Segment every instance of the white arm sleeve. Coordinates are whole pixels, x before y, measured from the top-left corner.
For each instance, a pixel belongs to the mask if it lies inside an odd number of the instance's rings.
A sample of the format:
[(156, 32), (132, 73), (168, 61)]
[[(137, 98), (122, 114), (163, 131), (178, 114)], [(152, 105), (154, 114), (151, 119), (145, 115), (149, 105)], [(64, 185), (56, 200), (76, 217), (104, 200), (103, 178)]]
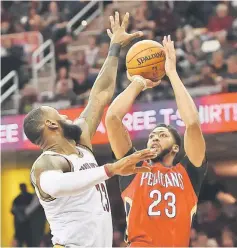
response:
[(53, 170), (42, 172), (40, 176), (40, 186), (43, 191), (53, 197), (56, 198), (67, 196), (74, 196), (79, 194), (88, 189), (89, 189), (99, 183), (103, 182), (109, 178), (105, 170), (104, 166), (99, 167), (80, 171), (64, 173), (60, 170)]

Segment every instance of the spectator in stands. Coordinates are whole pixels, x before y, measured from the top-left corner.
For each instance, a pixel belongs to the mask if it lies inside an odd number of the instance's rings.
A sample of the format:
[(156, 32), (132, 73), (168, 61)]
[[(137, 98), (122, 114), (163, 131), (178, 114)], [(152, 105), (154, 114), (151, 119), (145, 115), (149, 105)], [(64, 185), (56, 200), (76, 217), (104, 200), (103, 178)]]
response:
[(227, 5), (223, 4), (218, 4), (216, 8), (216, 16), (212, 16), (209, 21), (208, 25), (208, 29), (209, 31), (214, 33), (217, 32), (230, 29), (232, 25), (233, 19), (233, 17), (228, 14), (229, 10)]
[(199, 37), (194, 37), (194, 38), (191, 43), (192, 43), (192, 53), (198, 63), (198, 61), (204, 60), (206, 59), (206, 55), (202, 50), (201, 48), (202, 44), (202, 43)]
[(1, 34), (8, 34), (11, 30), (11, 28), (12, 18), (7, 9), (5, 9), (1, 1)]
[(73, 81), (73, 90), (79, 97), (82, 101), (81, 103), (84, 103), (85, 97), (86, 99), (89, 95), (89, 92), (91, 87), (88, 82), (86, 75), (86, 74), (83, 70), (79, 70), (77, 75), (77, 79)]
[(58, 40), (57, 35), (59, 38), (64, 36), (66, 31), (65, 29), (67, 22), (65, 21), (65, 17), (62, 12), (59, 12), (58, 3), (54, 1), (51, 1), (48, 6), (48, 10), (44, 15), (44, 19), (43, 23), (44, 27), (44, 34), (46, 37), (46, 39), (51, 37), (54, 36), (53, 40)]
[(17, 247), (23, 247), (25, 243), (28, 247), (32, 247), (32, 236), (31, 232), (30, 223), (28, 219), (26, 217), (25, 211), (27, 207), (31, 203), (33, 196), (32, 194), (27, 191), (27, 185), (23, 183), (19, 185), (21, 193), (15, 198), (13, 202), (11, 211), (14, 216), (15, 237), (15, 239), (17, 243)]
[(201, 77), (199, 81), (198, 80), (197, 88), (200, 84), (200, 86), (210, 86), (214, 85), (213, 86), (217, 84), (216, 80), (215, 82), (215, 76), (214, 78), (213, 73), (211, 67), (208, 65), (204, 65), (201, 69)]
[(86, 62), (91, 66), (93, 66), (95, 64), (95, 60), (98, 53), (99, 49), (97, 46), (96, 41), (96, 36), (89, 36), (88, 39), (88, 44), (89, 44), (87, 48), (85, 50)]
[(156, 34), (160, 36), (163, 36), (169, 34), (167, 33), (171, 34), (175, 31), (179, 24), (179, 20), (177, 20), (176, 15), (169, 3), (166, 1), (167, 2), (162, 2), (164, 3), (162, 8), (159, 8), (156, 14), (155, 20), (156, 26)]
[(57, 81), (56, 89), (56, 93), (53, 100), (56, 101), (62, 101), (69, 100), (72, 106), (76, 104), (76, 100), (77, 96), (76, 95), (73, 91), (72, 89), (73, 85), (70, 83), (72, 82), (67, 79), (63, 79), (58, 82)]
[(56, 60), (56, 68), (58, 69), (60, 67), (66, 67), (68, 70), (69, 66), (69, 55), (67, 51), (67, 45), (72, 41), (72, 37), (70, 35), (66, 35), (68, 36), (65, 36), (56, 42), (55, 46)]
[(144, 31), (145, 30), (155, 29), (155, 22), (152, 20), (148, 20), (146, 16), (146, 9), (143, 8), (143, 6), (140, 6), (136, 8), (134, 13), (133, 16), (132, 29), (133, 27), (134, 31), (140, 30)]
[(216, 75), (220, 75), (226, 72), (227, 70), (227, 66), (224, 61), (224, 54), (223, 50), (219, 50), (215, 52), (212, 55), (212, 61), (211, 66), (214, 74), (215, 73)]
[(70, 67), (70, 77), (77, 80), (77, 72), (81, 70), (85, 72), (86, 76), (87, 77), (88, 77), (89, 71), (89, 66), (87, 62), (86, 63), (86, 59), (85, 52), (82, 50), (73, 54), (73, 60), (71, 60), (72, 64)]
[[(236, 42), (237, 38), (237, 35), (235, 38), (234, 34), (230, 34), (230, 35), (225, 31), (221, 31), (223, 32), (218, 32), (216, 35), (216, 39), (219, 41), (221, 49), (223, 50), (224, 54), (224, 56), (225, 58), (230, 56), (232, 53), (233, 55), (233, 53), (235, 49), (234, 50), (234, 45), (237, 44)], [(235, 41), (233, 42), (232, 42), (228, 40), (227, 39), (228, 36), (232, 36), (232, 39)]]
[(66, 67), (60, 67), (58, 71), (57, 78), (56, 82), (57, 80), (57, 82), (64, 79), (68, 79), (69, 78), (68, 71)]
[(22, 114), (27, 114), (29, 111), (33, 109), (33, 105), (38, 99), (38, 94), (36, 89), (31, 85), (27, 84), (28, 85), (25, 85), (22, 91), (21, 97), (19, 105), (19, 113)]
[(104, 42), (100, 44), (99, 49), (97, 56), (95, 60), (95, 63), (94, 68), (96, 68), (97, 70), (101, 70), (100, 69), (102, 66), (107, 56), (108, 51), (109, 47), (109, 43), (105, 42)]
[(43, 28), (43, 22), (40, 16), (41, 15), (38, 15), (35, 8), (30, 8), (28, 16), (27, 30), (30, 31), (37, 31), (41, 32)]
[(237, 92), (237, 55), (233, 55), (229, 57), (227, 61), (227, 72), (222, 74), (223, 82), (228, 92)]
[(195, 246), (198, 247), (207, 247), (208, 237), (204, 232), (199, 232), (198, 234), (197, 232), (197, 237), (195, 241)]
[(222, 232), (221, 237), (221, 246), (224, 247), (236, 247), (236, 241), (234, 241), (234, 235), (232, 231), (227, 227), (226, 226)]
[(210, 201), (199, 205), (198, 210), (198, 219), (197, 230), (201, 230), (206, 233), (209, 238), (213, 238), (220, 237), (221, 235), (221, 230), (225, 227), (228, 222), (228, 218), (223, 214), (221, 204), (217, 201), (210, 202)]
[(184, 40), (185, 37), (184, 32), (182, 28), (178, 28), (175, 33), (175, 48), (177, 49), (179, 48), (183, 50), (185, 49)]

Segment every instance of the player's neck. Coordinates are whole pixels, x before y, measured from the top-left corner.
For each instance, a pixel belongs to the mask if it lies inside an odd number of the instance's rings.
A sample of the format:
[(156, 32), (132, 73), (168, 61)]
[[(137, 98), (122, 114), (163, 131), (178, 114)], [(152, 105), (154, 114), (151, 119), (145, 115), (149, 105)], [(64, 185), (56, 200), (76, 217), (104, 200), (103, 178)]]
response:
[(163, 157), (163, 158), (156, 161), (151, 162), (154, 163), (152, 164), (159, 163), (166, 167), (171, 167), (175, 164), (173, 164), (174, 158), (175, 157), (170, 154), (168, 154)]
[(43, 149), (43, 151), (51, 151), (62, 154), (68, 155), (78, 153), (78, 150), (76, 149), (76, 145), (75, 141), (66, 139), (67, 138), (61, 137), (51, 137), (51, 140), (46, 142), (45, 143), (41, 145), (41, 149)]
[(175, 164), (173, 164), (174, 158), (168, 154), (168, 155), (163, 158), (160, 162), (163, 166), (167, 167), (171, 167)]

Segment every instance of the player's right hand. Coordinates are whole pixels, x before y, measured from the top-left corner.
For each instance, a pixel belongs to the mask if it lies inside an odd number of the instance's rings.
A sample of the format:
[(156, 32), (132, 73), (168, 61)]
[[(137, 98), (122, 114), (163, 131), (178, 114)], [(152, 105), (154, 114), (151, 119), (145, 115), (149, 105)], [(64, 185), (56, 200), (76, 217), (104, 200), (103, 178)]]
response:
[(132, 82), (136, 82), (141, 84), (142, 86), (143, 84), (143, 91), (149, 88), (152, 88), (158, 86), (161, 82), (161, 80), (160, 80), (156, 82), (154, 82), (148, 79), (143, 78), (142, 76), (138, 75), (131, 76), (128, 72), (127, 70), (127, 78)]
[[(107, 29), (108, 36), (109, 36), (111, 40), (111, 44), (117, 43), (121, 45), (121, 46), (125, 46), (130, 43), (133, 39), (143, 36), (143, 33), (140, 31), (136, 32), (132, 34), (127, 33), (126, 30), (128, 26), (129, 22), (129, 13), (127, 12), (124, 17), (122, 23), (123, 24), (120, 24), (120, 20), (119, 13), (117, 12), (115, 12), (115, 17), (111, 16), (110, 15), (111, 30), (109, 29)], [(112, 33), (111, 31), (112, 29)]]
[(106, 165), (109, 167), (107, 167), (111, 174), (116, 175), (127, 176), (132, 174), (139, 173), (150, 172), (151, 170), (151, 168), (146, 166), (137, 167), (136, 164), (142, 161), (148, 160), (156, 157), (157, 155), (157, 151), (154, 149), (143, 149), (145, 150), (138, 151), (134, 153), (133, 154), (123, 158), (112, 164)]

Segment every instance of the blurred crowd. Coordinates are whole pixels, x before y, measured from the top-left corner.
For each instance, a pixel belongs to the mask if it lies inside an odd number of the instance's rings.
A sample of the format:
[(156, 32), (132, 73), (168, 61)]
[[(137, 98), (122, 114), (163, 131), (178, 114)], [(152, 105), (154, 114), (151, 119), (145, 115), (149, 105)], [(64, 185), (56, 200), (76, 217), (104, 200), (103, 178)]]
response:
[[(150, 39), (161, 42), (164, 35), (170, 34), (175, 43), (177, 58), (177, 69), (185, 85), (193, 97), (198, 96), (223, 92), (237, 92), (237, 86), (237, 5), (235, 1), (195, 2), (170, 1), (158, 2), (143, 1), (136, 7), (131, 10), (131, 17), (128, 32), (140, 30), (144, 32), (144, 39)], [(88, 3), (84, 1), (46, 2), (35, 1), (29, 2), (12, 1), (14, 2), (2, 2), (1, 34), (8, 34), (29, 31), (39, 31), (45, 40), (50, 39), (54, 40), (57, 77), (55, 83), (53, 92), (50, 97), (42, 97), (34, 86), (28, 83), (31, 76), (31, 63), (25, 59), (26, 48), (20, 49), (21, 45), (11, 44), (10, 39), (2, 42), (1, 56), (3, 68), (2, 78), (8, 71), (17, 68), (20, 78), (21, 99), (18, 113), (27, 113), (36, 102), (52, 102), (67, 101), (65, 107), (77, 105), (84, 105), (98, 73), (107, 56), (109, 45), (109, 39), (105, 30), (110, 26), (108, 20), (105, 21), (104, 29), (97, 35), (84, 36), (88, 45), (82, 49), (69, 54), (68, 47), (75, 40), (79, 38), (67, 33), (66, 26), (69, 20)], [(139, 96), (138, 101), (148, 102), (165, 99), (171, 99), (175, 96), (168, 80), (165, 76), (161, 85), (155, 89), (144, 92)], [(117, 82), (116, 95), (120, 93), (129, 83), (126, 77), (126, 68), (125, 61), (126, 53), (129, 47), (121, 51)], [(111, 4), (107, 2), (104, 8), (110, 10), (111, 14), (118, 10), (121, 3)], [(13, 56), (12, 60), (6, 60), (7, 55)], [(56, 106), (64, 107), (63, 103)]]

